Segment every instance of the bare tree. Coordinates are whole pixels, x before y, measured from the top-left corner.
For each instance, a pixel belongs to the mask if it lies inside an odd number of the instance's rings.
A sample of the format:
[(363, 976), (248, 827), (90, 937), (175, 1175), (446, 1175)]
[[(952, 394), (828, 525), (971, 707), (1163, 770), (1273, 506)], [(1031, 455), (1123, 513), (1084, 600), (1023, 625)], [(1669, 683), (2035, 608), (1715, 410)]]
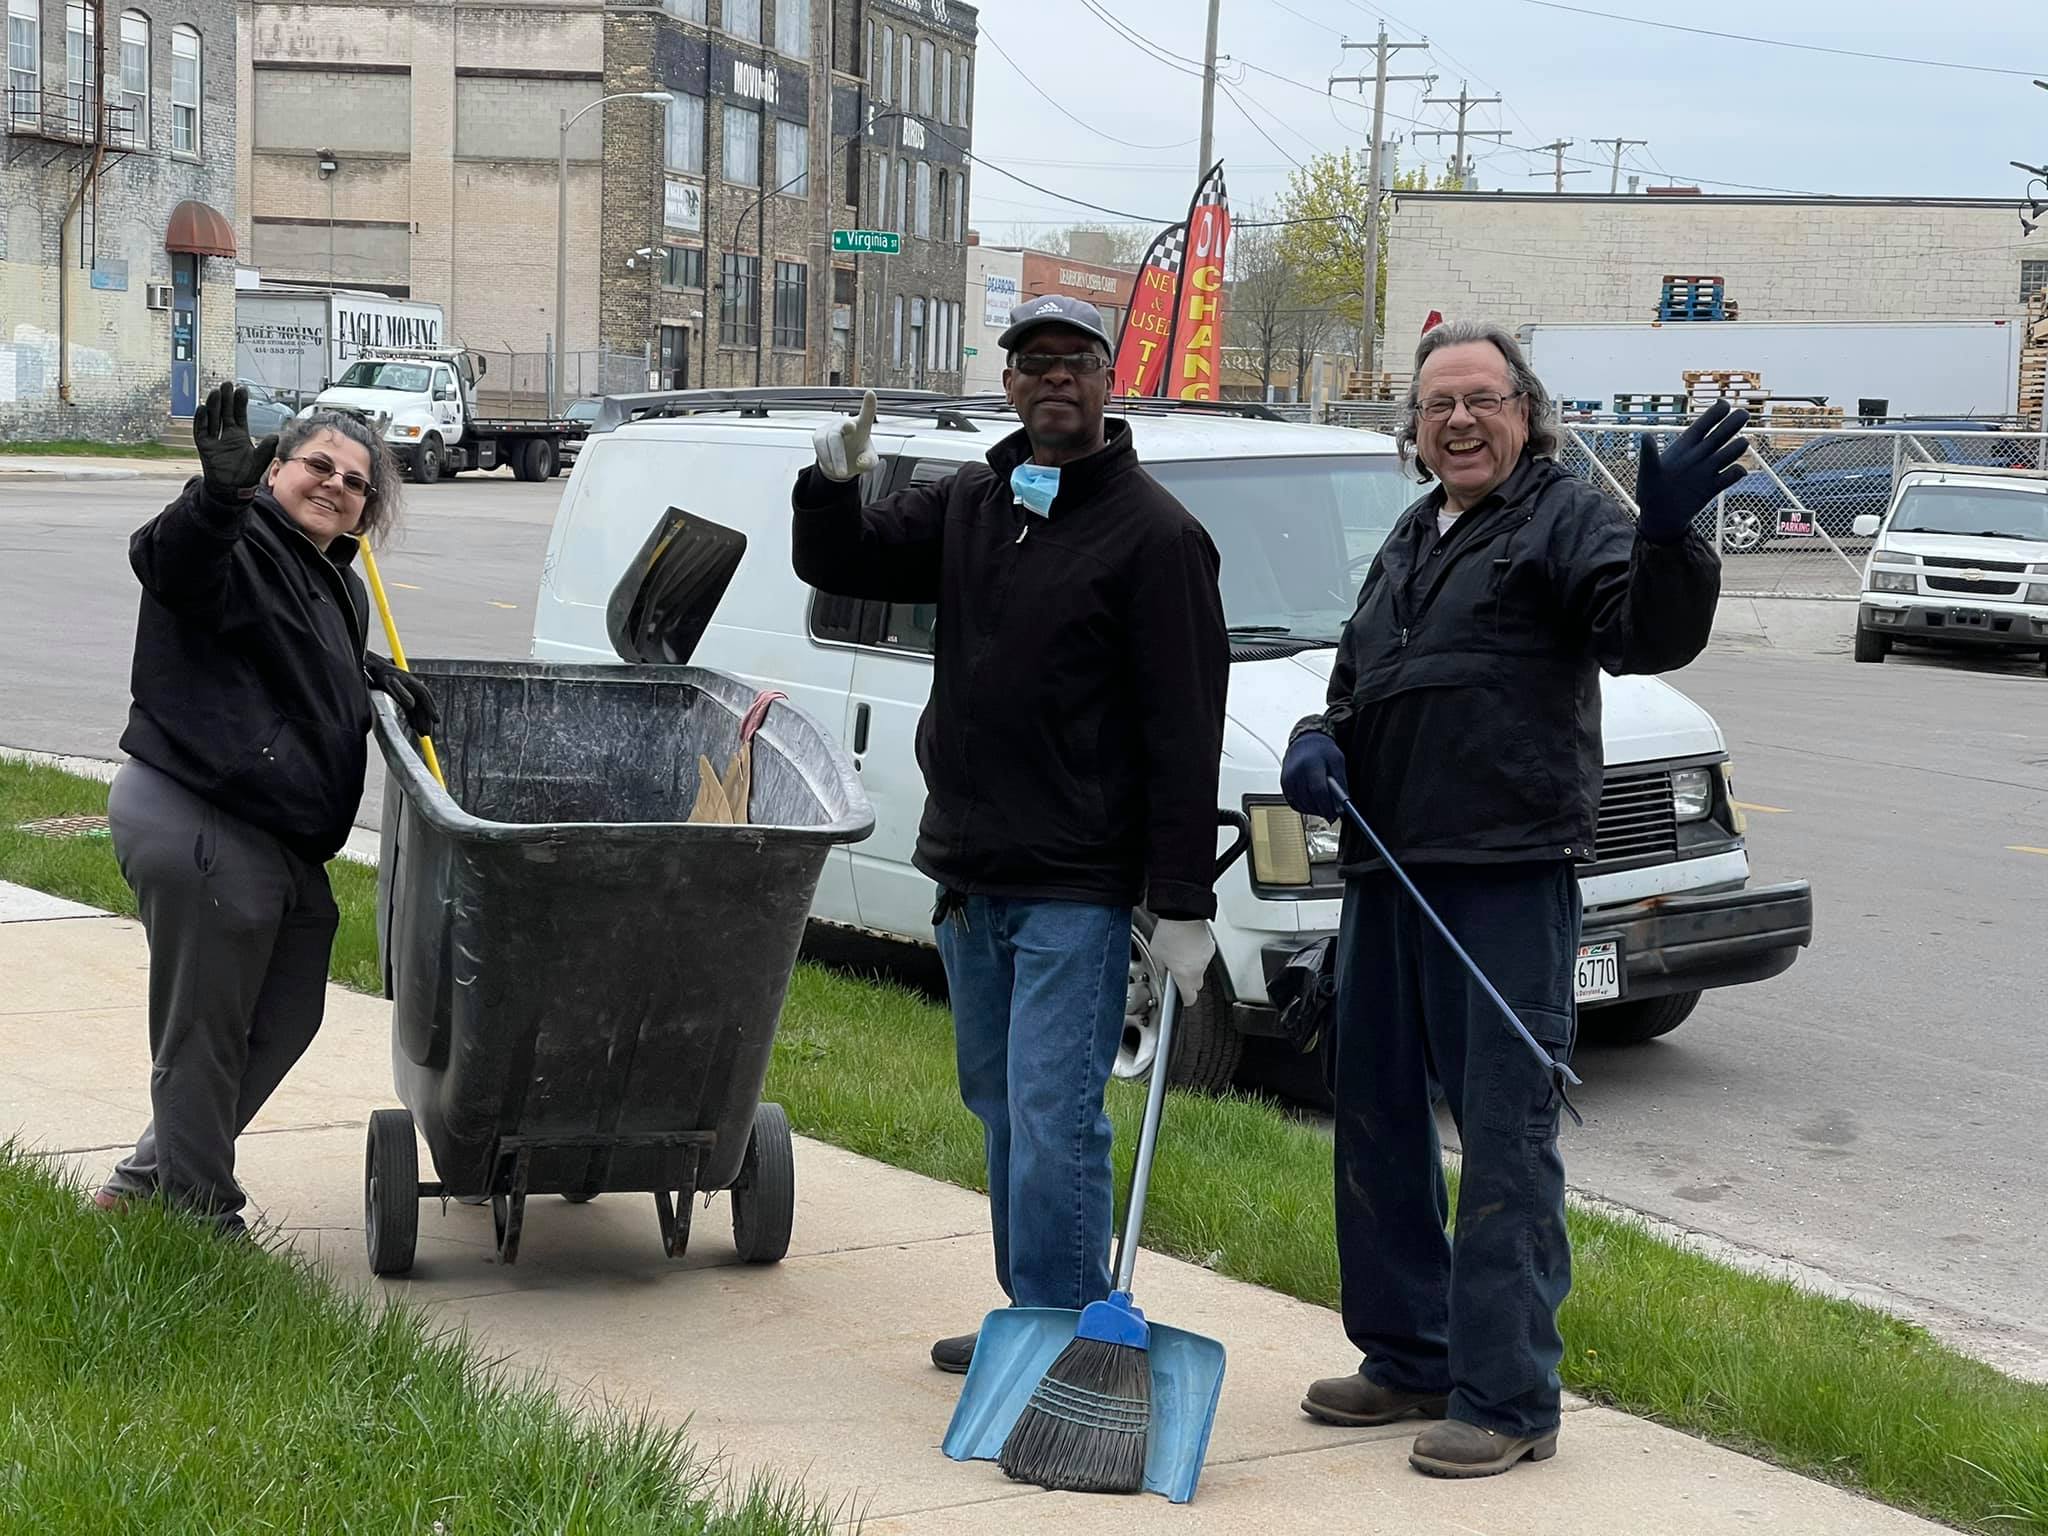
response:
[(1260, 379), (1262, 397), (1271, 398), (1276, 362), (1284, 356), (1289, 340), (1290, 307), (1299, 302), (1299, 289), (1285, 255), (1279, 229), (1256, 223), (1264, 216), (1255, 208), (1248, 211), (1247, 226), (1232, 230), (1230, 254), (1231, 278), (1227, 294), (1225, 320), (1226, 344), (1245, 357)]
[(1340, 327), (1341, 317), (1337, 309), (1315, 301), (1297, 284), (1285, 320), (1285, 337), (1295, 357), (1297, 399), (1310, 398), (1310, 374), (1317, 355)]

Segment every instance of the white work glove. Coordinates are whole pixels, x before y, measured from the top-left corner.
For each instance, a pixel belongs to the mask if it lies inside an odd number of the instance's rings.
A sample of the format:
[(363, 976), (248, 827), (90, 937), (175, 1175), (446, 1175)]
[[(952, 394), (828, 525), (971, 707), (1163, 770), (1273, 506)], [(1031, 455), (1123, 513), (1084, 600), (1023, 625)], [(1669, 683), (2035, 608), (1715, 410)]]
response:
[(839, 482), (856, 480), (877, 467), (878, 460), (870, 441), (877, 413), (877, 397), (871, 389), (864, 393), (860, 412), (856, 417), (821, 428), (813, 435), (817, 469), (828, 479)]
[(1208, 922), (1201, 920), (1161, 920), (1157, 922), (1150, 940), (1150, 952), (1153, 959), (1174, 978), (1184, 1003), (1192, 1003), (1201, 992), (1208, 968), (1215, 955), (1216, 945)]

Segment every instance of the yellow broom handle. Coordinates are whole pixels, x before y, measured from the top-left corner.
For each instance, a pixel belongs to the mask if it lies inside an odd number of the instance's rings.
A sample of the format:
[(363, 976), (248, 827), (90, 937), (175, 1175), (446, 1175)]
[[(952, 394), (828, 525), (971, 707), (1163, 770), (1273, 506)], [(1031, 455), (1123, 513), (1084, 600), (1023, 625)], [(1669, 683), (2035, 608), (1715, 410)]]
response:
[[(402, 670), (410, 671), (375, 558), (367, 540), (359, 540), (359, 547), (364, 563), (365, 573), (380, 614), (394, 664)], [(447, 784), (430, 736), (421, 735), (420, 740), (421, 752), (424, 762), (435, 779), (445, 789)]]

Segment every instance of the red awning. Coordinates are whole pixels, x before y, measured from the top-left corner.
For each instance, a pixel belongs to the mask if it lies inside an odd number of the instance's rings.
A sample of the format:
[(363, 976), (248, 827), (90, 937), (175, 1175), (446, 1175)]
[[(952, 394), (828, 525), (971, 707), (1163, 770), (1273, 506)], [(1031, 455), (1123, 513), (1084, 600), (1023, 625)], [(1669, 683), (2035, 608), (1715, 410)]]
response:
[(188, 200), (178, 204), (172, 213), (166, 230), (165, 249), (169, 251), (233, 259), (236, 254), (234, 234), (229, 221), (219, 212), (203, 202)]

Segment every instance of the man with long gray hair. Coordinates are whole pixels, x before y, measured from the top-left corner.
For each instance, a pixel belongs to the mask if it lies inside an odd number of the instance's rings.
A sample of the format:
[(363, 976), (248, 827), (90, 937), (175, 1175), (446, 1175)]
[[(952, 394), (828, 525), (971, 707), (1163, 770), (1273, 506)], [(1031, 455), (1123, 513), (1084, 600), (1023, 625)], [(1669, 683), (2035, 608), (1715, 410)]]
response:
[[(1282, 788), (1296, 810), (1340, 822), (1347, 794), (1537, 1041), (1562, 1062), (1575, 1039), (1573, 967), (1581, 917), (1575, 866), (1592, 860), (1603, 770), (1598, 673), (1658, 673), (1686, 665), (1705, 647), (1720, 586), (1717, 556), (1691, 528), (1696, 513), (1739, 477), (1746, 414), (1717, 404), (1662, 453), (1644, 439), (1636, 488), (1639, 518), (1554, 462), (1560, 443), (1551, 400), (1512, 337), (1496, 326), (1454, 320), (1422, 338), (1400, 441), (1403, 460), (1436, 485), (1402, 515), (1370, 567), (1330, 678), (1326, 711), (1299, 723), (1283, 767)], [(1435, 1476), (1482, 1477), (1555, 1454), (1560, 1404), (1558, 1309), (1570, 1286), (1570, 1258), (1557, 1136), (1563, 1087), (1506, 1023), (1352, 826), (1339, 852), (1346, 883), (1332, 1052), (1337, 1226), (1345, 1331), (1365, 1358), (1358, 1372), (1313, 1383), (1303, 1410), (1341, 1426), (1432, 1418), (1411, 1449), (1411, 1464)], [(1431, 1098), (1438, 1083), (1461, 1136), (1463, 1163), (1455, 1242), (1446, 1239), (1447, 1196)]]

